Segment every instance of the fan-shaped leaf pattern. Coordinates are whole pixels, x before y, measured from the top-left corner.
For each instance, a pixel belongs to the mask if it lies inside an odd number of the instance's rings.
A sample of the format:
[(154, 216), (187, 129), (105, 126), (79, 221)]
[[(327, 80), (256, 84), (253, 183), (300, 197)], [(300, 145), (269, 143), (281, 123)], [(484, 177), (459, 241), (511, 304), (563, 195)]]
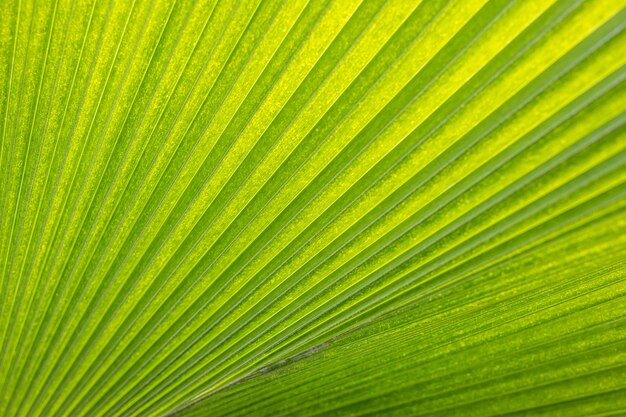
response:
[(396, 414), (401, 415), (497, 415), (507, 413), (559, 415), (609, 415), (624, 410), (624, 267), (626, 248), (626, 3), (621, 0), (439, 0), (425, 1), (291, 0), (164, 0), (9, 0), (1, 2), (0, 293), (0, 412), (3, 416)]

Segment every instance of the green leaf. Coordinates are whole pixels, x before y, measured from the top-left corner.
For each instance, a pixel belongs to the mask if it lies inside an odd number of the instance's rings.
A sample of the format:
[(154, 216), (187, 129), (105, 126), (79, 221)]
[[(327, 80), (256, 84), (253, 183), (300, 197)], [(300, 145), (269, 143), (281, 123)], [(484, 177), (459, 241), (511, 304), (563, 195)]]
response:
[(626, 310), (626, 27), (626, 1), (597, 0), (425, 0), (421, 1), (135, 0), (8, 0), (0, 3), (0, 138), (0, 416), (267, 415), (618, 415), (626, 408)]

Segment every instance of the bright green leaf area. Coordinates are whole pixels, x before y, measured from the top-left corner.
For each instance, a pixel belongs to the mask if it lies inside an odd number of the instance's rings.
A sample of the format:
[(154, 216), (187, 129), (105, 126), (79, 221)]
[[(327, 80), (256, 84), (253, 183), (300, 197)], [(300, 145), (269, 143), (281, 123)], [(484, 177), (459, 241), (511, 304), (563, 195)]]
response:
[(626, 0), (197, 0), (3, 0), (0, 11), (0, 416), (106, 416), (495, 415), (597, 416), (626, 415)]

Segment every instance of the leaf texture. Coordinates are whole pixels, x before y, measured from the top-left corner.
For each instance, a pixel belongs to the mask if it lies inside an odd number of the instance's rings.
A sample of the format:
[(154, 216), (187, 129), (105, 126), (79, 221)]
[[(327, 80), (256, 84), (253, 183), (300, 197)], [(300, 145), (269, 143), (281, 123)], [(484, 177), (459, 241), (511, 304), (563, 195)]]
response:
[(7, 0), (0, 3), (0, 125), (0, 415), (7, 416), (266, 415), (499, 415), (509, 413), (540, 415), (616, 415), (624, 412), (624, 315), (626, 236), (626, 3), (622, 0), (385, 0), (240, 0), (78, 0)]

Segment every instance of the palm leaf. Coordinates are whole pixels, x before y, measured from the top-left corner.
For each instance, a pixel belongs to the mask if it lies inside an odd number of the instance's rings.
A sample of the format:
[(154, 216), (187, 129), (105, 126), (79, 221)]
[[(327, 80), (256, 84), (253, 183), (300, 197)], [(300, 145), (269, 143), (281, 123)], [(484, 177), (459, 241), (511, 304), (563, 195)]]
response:
[(396, 414), (401, 415), (613, 415), (625, 408), (626, 186), (626, 2), (620, 0), (416, 1), (144, 1), (7, 0), (1, 3), (0, 290), (0, 412), (3, 416)]

